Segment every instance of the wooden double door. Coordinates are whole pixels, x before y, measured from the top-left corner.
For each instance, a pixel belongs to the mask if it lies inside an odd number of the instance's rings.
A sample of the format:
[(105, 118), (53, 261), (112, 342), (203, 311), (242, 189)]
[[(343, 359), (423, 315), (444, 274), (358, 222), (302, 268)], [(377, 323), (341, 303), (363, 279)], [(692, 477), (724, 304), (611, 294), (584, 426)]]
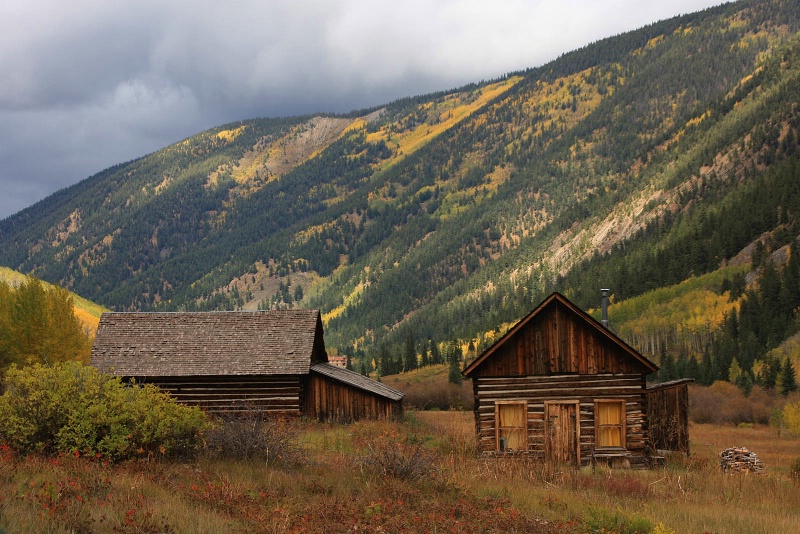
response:
[(579, 405), (578, 401), (546, 401), (545, 406), (545, 455), (547, 460), (575, 465), (579, 465), (579, 444), (580, 440)]

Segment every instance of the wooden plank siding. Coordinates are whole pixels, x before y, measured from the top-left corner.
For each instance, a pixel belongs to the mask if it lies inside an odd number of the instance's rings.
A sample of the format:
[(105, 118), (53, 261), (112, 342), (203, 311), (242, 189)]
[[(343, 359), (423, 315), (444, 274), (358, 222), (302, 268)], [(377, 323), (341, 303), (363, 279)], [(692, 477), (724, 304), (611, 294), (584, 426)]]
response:
[(301, 384), (299, 376), (283, 375), (271, 376), (208, 376), (178, 377), (149, 377), (136, 379), (136, 383), (146, 383), (153, 384), (174, 397), (177, 401), (188, 405), (197, 406), (212, 414), (233, 414), (252, 410), (275, 415), (300, 415), (301, 403)]
[(527, 401), (528, 440), (528, 453), (536, 457), (543, 457), (545, 452), (545, 402), (577, 400), (579, 405), (580, 462), (585, 465), (605, 453), (594, 450), (595, 423), (594, 416), (594, 402), (599, 399), (622, 399), (625, 403), (626, 448), (633, 464), (644, 455), (647, 442), (646, 406), (643, 393), (645, 385), (641, 375), (579, 375), (531, 376), (516, 378), (474, 378), (476, 428), (480, 452), (488, 453), (497, 451), (495, 419), (495, 403), (519, 400)]
[(495, 348), (491, 359), (485, 361), (470, 375), (474, 378), (488, 376), (517, 376), (563, 374), (602, 374), (606, 373), (625, 374), (641, 371), (643, 365), (638, 361), (619, 357), (620, 349), (612, 340), (586, 325), (582, 318), (572, 313), (558, 301), (554, 306), (545, 309), (528, 323), (525, 329)]
[(304, 413), (309, 417), (322, 421), (337, 422), (350, 422), (361, 419), (399, 419), (402, 415), (402, 404), (397, 401), (371, 393), (321, 375), (312, 373), (307, 378), (307, 387), (308, 395), (306, 396)]
[(648, 417), (650, 421), (650, 438), (653, 449), (690, 453), (688, 431), (688, 383), (694, 381), (690, 379), (683, 379), (666, 383), (658, 384), (648, 387), (647, 394)]

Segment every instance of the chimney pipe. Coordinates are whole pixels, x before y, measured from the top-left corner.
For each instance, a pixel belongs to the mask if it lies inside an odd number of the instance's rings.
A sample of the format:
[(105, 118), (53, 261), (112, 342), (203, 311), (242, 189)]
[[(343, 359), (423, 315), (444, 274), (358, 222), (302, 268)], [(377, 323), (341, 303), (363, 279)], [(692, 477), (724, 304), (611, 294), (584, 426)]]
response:
[(610, 289), (604, 288), (601, 290), (602, 302), (601, 307), (602, 311), (602, 315), (601, 324), (608, 330), (609, 319), (608, 321), (608, 306), (610, 293)]

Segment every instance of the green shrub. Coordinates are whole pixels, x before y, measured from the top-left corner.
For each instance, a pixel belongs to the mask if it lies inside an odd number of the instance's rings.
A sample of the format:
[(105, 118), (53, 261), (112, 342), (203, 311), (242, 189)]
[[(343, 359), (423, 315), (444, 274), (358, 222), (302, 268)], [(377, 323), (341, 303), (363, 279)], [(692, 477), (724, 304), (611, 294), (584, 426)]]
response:
[(0, 399), (0, 439), (22, 453), (68, 453), (77, 451), (83, 454), (98, 455), (114, 460), (146, 455), (177, 456), (194, 452), (200, 444), (203, 430), (209, 427), (208, 417), (198, 409), (176, 403), (173, 398), (151, 385), (131, 386), (123, 384), (118, 377), (101, 373), (94, 368), (77, 362), (66, 362), (49, 367), (39, 365), (23, 368), (10, 367), (3, 380), (4, 392)]

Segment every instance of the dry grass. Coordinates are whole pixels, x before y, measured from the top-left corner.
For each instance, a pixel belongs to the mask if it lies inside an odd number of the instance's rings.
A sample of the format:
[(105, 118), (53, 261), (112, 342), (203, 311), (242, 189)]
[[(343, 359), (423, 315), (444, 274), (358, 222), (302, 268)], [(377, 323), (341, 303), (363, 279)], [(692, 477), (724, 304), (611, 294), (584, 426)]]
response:
[[(7, 449), (0, 451), (0, 532), (316, 532), (554, 532), (650, 532), (661, 523), (665, 532), (792, 532), (800, 521), (800, 491), (788, 468), (800, 454), (800, 439), (779, 436), (775, 429), (692, 424), (692, 458), (673, 458), (664, 468), (645, 471), (575, 468), (520, 459), (495, 461), (476, 455), (472, 414), (468, 412), (412, 412), (404, 423), (362, 422), (351, 425), (302, 423), (297, 430), (305, 461), (298, 465), (269, 465), (260, 460), (217, 460), (206, 458), (187, 464), (148, 462), (107, 465), (96, 459), (19, 457)], [(723, 475), (718, 468), (718, 452), (733, 445), (746, 446), (757, 453), (766, 467), (765, 475)], [(403, 468), (418, 469), (412, 477)]]
[[(578, 470), (524, 460), (502, 461), (476, 459), (474, 455), (464, 454), (465, 463), (452, 471), (456, 478), (479, 493), (508, 498), (521, 511), (538, 515), (552, 521), (574, 520), (588, 531), (594, 515), (613, 523), (614, 513), (627, 514), (633, 525), (637, 518), (646, 518), (653, 527), (660, 524), (677, 532), (745, 533), (750, 532), (793, 532), (800, 523), (800, 489), (791, 476), (790, 466), (800, 455), (800, 439), (780, 435), (776, 429), (765, 426), (745, 427), (691, 424), (692, 456), (671, 458), (665, 468), (641, 471), (582, 468)], [(766, 469), (765, 475), (725, 475), (719, 468), (719, 453), (730, 446), (745, 446), (759, 455)], [(460, 442), (473, 430), (472, 414), (421, 412), (416, 416), (445, 435), (460, 435)]]

